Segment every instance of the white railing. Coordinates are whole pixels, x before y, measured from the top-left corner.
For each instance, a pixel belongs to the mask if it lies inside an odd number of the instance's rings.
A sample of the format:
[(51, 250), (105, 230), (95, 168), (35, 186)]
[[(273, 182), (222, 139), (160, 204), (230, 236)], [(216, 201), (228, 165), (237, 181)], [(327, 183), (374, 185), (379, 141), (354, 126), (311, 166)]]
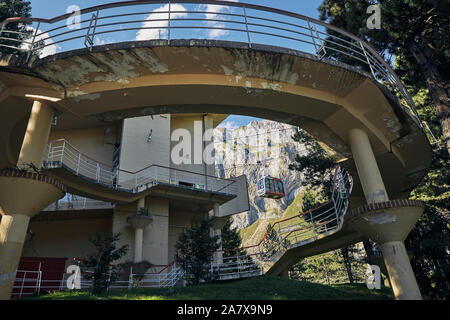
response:
[[(84, 270), (79, 273), (64, 273), (60, 279), (42, 279), (42, 271), (26, 271), (18, 270), (17, 274), (24, 274), (16, 277), (14, 289), (12, 296), (14, 298), (21, 298), (27, 295), (32, 295), (44, 292), (49, 292), (71, 290), (89, 290), (92, 286), (92, 280), (88, 278), (94, 273), (89, 270)], [(132, 267), (128, 273), (124, 272), (119, 274), (119, 280), (112, 281), (106, 290), (124, 289), (128, 290), (140, 288), (169, 288), (182, 284), (184, 275), (184, 271), (177, 267), (175, 263), (165, 266), (156, 266), (151, 268), (159, 268), (162, 270), (155, 272), (147, 272), (143, 274), (134, 273)], [(36, 278), (26, 278), (31, 274), (36, 274)], [(80, 283), (80, 287), (76, 288), (76, 283)]]
[(42, 272), (40, 269), (41, 266), (39, 264), (39, 269), (35, 271), (25, 270), (17, 270), (16, 275), (15, 284), (14, 282), (12, 297), (15, 298), (21, 298), (25, 296), (30, 295), (39, 294), (41, 289), (42, 277)]
[[(246, 278), (262, 275), (266, 270), (265, 266), (274, 264), (287, 250), (316, 241), (320, 237), (329, 236), (341, 230), (344, 223), (344, 218), (347, 211), (349, 198), (353, 185), (353, 181), (346, 171), (339, 167), (335, 170), (332, 194), (329, 201), (313, 209), (296, 216), (276, 222), (269, 227), (265, 235), (256, 245), (235, 249), (238, 253), (231, 256), (232, 251), (222, 252), (227, 254), (220, 263), (211, 263), (211, 273), (217, 276), (219, 280), (226, 280)], [(121, 279), (114, 281), (108, 289), (121, 289), (171, 287), (182, 284), (185, 272), (174, 263), (166, 266), (154, 266), (162, 269), (157, 272), (147, 272), (143, 274), (134, 273), (132, 267), (128, 273), (121, 273)], [(22, 285), (13, 287), (20, 290), (19, 297), (23, 296), (23, 289), (36, 289), (31, 294), (38, 293), (42, 290), (55, 290), (55, 286), (62, 290), (67, 290), (67, 279), (74, 274), (63, 274), (62, 279), (48, 280), (42, 280), (42, 271), (24, 271), (23, 277), (16, 278), (16, 283), (21, 281)], [(79, 278), (82, 290), (88, 290), (93, 282), (86, 277), (93, 272), (84, 270), (81, 274), (76, 274)], [(27, 273), (38, 273), (38, 277), (28, 280), (35, 281), (33, 285), (28, 284)], [(245, 254), (239, 253), (245, 250)]]
[(57, 140), (49, 143), (43, 165), (45, 169), (65, 168), (74, 174), (90, 181), (108, 188), (138, 193), (150, 187), (163, 183), (196, 190), (201, 190), (211, 192), (223, 193), (233, 195), (237, 194), (237, 185), (235, 180), (216, 177), (184, 170), (165, 167), (157, 165), (152, 165), (136, 172), (132, 172), (119, 169), (107, 164), (98, 161), (88, 156), (81, 152), (65, 140)]
[(346, 171), (339, 167), (335, 169), (333, 188), (332, 193), (329, 201), (313, 209), (296, 216), (276, 222), (268, 228), (268, 230), (262, 239), (255, 245), (244, 247), (240, 249), (246, 251), (246, 256), (242, 254), (224, 258), (223, 263), (213, 264), (212, 269), (219, 274), (221, 279), (237, 277), (242, 278), (249, 277), (263, 273), (264, 265), (275, 263), (287, 250), (315, 241), (320, 237), (325, 237), (335, 233), (342, 229), (344, 221), (344, 217), (348, 208), (349, 197), (352, 191), (353, 183), (351, 178)]
[[(10, 18), (0, 23), (0, 46), (13, 51), (21, 51), (28, 55), (28, 59), (33, 55), (51, 48), (54, 53), (58, 49), (62, 52), (87, 47), (91, 52), (95, 46), (104, 43), (115, 43), (119, 41), (133, 41), (159, 39), (170, 43), (177, 39), (216, 39), (243, 42), (250, 48), (255, 48), (259, 45), (279, 46), (312, 54), (319, 60), (325, 59), (338, 61), (369, 72), (375, 80), (386, 86), (391, 93), (398, 96), (405, 111), (412, 117), (419, 127), (423, 128), (413, 100), (389, 64), (370, 46), (364, 41), (347, 31), (313, 18), (287, 11), (256, 5), (238, 2), (203, 0), (182, 0), (168, 1), (141, 0), (111, 3), (81, 10), (76, 18), (72, 12), (52, 19), (28, 18)], [(13, 31), (8, 28), (10, 24), (16, 23), (30, 25), (31, 33)]]
[(52, 204), (43, 210), (41, 211), (49, 211), (53, 212), (54, 211), (85, 210), (108, 209), (114, 207), (114, 203), (91, 199), (84, 197), (79, 196), (70, 194), (66, 194), (66, 196)]

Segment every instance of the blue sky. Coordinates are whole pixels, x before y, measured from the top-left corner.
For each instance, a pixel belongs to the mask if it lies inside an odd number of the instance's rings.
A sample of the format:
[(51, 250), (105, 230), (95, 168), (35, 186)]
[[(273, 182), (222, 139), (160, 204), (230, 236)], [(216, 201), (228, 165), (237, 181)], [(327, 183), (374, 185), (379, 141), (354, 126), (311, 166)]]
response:
[[(50, 18), (58, 16), (66, 12), (66, 9), (71, 5), (77, 5), (82, 8), (85, 8), (97, 5), (114, 2), (121, 2), (117, 0), (41, 0), (31, 0), (32, 10), (32, 15), (35, 17), (46, 18)], [(317, 9), (322, 2), (322, 0), (257, 0), (259, 1), (251, 0), (246, 0), (241, 2), (266, 6), (295, 12), (315, 18), (318, 18), (319, 14)]]
[[(118, 0), (59, 0), (31, 0), (32, 12), (32, 16), (47, 19), (56, 17), (65, 14), (70, 6), (77, 6), (83, 9), (94, 6), (114, 2), (121, 2)], [(290, 11), (314, 18), (319, 18), (318, 8), (323, 0), (247, 0), (243, 1), (239, 0), (231, 0), (235, 2), (242, 2), (260, 5)], [(138, 40), (142, 40), (150, 38), (161, 37), (161, 31), (155, 30), (143, 30), (142, 34), (134, 32), (134, 34), (124, 32), (111, 34), (110, 33), (99, 36), (95, 39), (96, 44), (103, 44), (111, 42), (129, 41), (131, 36)], [(231, 129), (246, 125), (250, 122), (259, 119), (251, 117), (231, 116), (220, 125)], [(46, 48), (49, 50), (47, 54), (52, 54), (56, 51), (62, 51), (72, 49), (70, 41)], [(123, 7), (110, 13), (112, 14), (136, 12), (136, 7)], [(209, 36), (226, 39), (227, 34), (221, 32), (217, 30), (214, 36), (212, 30)], [(281, 46), (287, 46), (292, 48), (292, 44), (278, 42), (280, 39), (274, 39), (269, 43)], [(184, 38), (195, 37), (186, 32), (179, 31), (178, 37)], [(150, 12), (155, 9), (161, 8), (162, 4), (151, 7), (143, 7)], [(308, 51), (304, 44), (297, 43), (299, 49), (303, 51)], [(47, 30), (44, 26), (39, 29)], [(78, 42), (72, 46), (79, 46)], [(160, 33), (155, 36), (155, 31)], [(202, 36), (197, 33), (197, 38)], [(142, 8), (138, 7), (140, 13)], [(149, 18), (142, 16), (143, 19)], [(254, 41), (258, 42), (259, 38)], [(251, 15), (251, 12), (247, 14)]]

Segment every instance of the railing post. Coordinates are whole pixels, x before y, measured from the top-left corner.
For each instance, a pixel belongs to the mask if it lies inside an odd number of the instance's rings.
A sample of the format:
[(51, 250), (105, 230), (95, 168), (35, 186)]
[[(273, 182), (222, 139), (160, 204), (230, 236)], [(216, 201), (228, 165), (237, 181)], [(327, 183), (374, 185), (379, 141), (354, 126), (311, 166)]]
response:
[(362, 49), (367, 61), (370, 68), (372, 74), (375, 80), (376, 80), (376, 76), (370, 60), (363, 44), (362, 41), (359, 41), (359, 43)]
[(281, 229), (281, 224), (278, 224), (278, 229), (279, 243), (280, 249), (281, 251), (283, 247), (282, 242), (283, 238), (282, 240)]
[(39, 21), (36, 28), (36, 29), (33, 35), (32, 42), (31, 42), (26, 61), (28, 62), (30, 58), (34, 48), (34, 44), (36, 39), (36, 37), (39, 31), (40, 23)]
[(128, 289), (129, 291), (132, 287), (133, 277), (133, 267), (131, 266), (129, 278), (129, 282)]
[(20, 299), (22, 296), (24, 284), (26, 277), (27, 271), (23, 271), (24, 274), (22, 279), (21, 288), (19, 296)]
[(66, 141), (64, 139), (63, 144), (61, 155), (61, 163), (62, 165), (64, 161), (64, 157), (65, 149)]
[(2, 24), (0, 31), (0, 36), (1, 36), (3, 32), (6, 25), (6, 23), (4, 24)]
[(41, 267), (42, 263), (40, 261), (39, 265), (37, 278), (36, 289), (36, 294), (39, 294), (40, 292), (41, 276)]
[(79, 153), (77, 164), (77, 168), (76, 173), (78, 176), (79, 172), (81, 157), (81, 153)]
[(252, 47), (251, 39), (249, 29), (248, 23), (248, 19), (246, 10), (246, 6), (244, 5), (243, 4), (243, 8), (245, 20), (246, 31), (247, 35), (249, 48), (251, 49)]
[(171, 38), (171, 1), (169, 1), (168, 18), (168, 43), (170, 46)]
[[(96, 29), (98, 21), (99, 14), (99, 10), (97, 10), (92, 16), (90, 20), (90, 22), (85, 38), (85, 46), (91, 51), (94, 44)], [(91, 28), (93, 29), (91, 35)], [(93, 26), (93, 21), (95, 21), (94, 24)], [(89, 43), (89, 47), (88, 45)]]

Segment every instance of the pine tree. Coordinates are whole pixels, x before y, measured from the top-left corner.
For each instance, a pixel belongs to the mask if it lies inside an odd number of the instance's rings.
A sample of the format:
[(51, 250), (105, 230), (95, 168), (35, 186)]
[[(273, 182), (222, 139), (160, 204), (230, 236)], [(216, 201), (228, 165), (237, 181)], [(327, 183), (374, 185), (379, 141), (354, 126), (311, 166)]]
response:
[(91, 287), (92, 294), (98, 294), (107, 289), (114, 281), (118, 279), (122, 266), (120, 265), (113, 265), (113, 263), (126, 255), (129, 246), (125, 245), (117, 249), (116, 243), (120, 238), (121, 234), (105, 234), (99, 231), (98, 230), (95, 237), (90, 237), (89, 240), (97, 249), (96, 253), (88, 255), (81, 263), (81, 268), (91, 272), (86, 275), (87, 280), (92, 280), (92, 289)]
[[(425, 0), (419, 1), (401, 0), (325, 0), (319, 8), (321, 19), (333, 25), (349, 31), (367, 42), (375, 48), (381, 56), (392, 55), (396, 56), (395, 70), (405, 83), (417, 90), (427, 88), (435, 109), (435, 113), (439, 120), (448, 154), (450, 154), (450, 108), (448, 95), (450, 68), (450, 52), (449, 48), (450, 26), (447, 19), (450, 15), (450, 7), (447, 0)], [(369, 6), (375, 4), (379, 5), (382, 23), (381, 30), (367, 28), (367, 20), (369, 16), (366, 11)], [(340, 56), (341, 61), (347, 57), (335, 51), (331, 56)], [(328, 29), (328, 34), (335, 35), (334, 31)], [(331, 45), (329, 40), (326, 45)]]
[(176, 254), (175, 259), (177, 263), (185, 272), (188, 285), (198, 285), (203, 281), (208, 282), (214, 279), (214, 275), (211, 271), (211, 264), (213, 261), (213, 255), (220, 246), (218, 242), (219, 238), (218, 236), (210, 236), (211, 220), (207, 219), (203, 219), (198, 223), (194, 223), (190, 228), (185, 230), (180, 236), (176, 244)]

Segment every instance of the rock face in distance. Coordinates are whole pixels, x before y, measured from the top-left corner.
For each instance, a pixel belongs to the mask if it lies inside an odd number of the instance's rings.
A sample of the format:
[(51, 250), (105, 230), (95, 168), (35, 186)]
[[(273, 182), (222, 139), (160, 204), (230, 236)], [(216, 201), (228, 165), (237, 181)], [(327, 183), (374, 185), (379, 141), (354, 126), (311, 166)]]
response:
[[(302, 190), (302, 174), (297, 171), (289, 170), (289, 164), (293, 163), (297, 154), (306, 154), (305, 145), (295, 142), (292, 138), (296, 131), (296, 127), (289, 125), (266, 120), (252, 122), (245, 126), (232, 130), (224, 128), (217, 128), (214, 133), (216, 153), (216, 175), (224, 178), (235, 177), (245, 174), (248, 180), (249, 186), (250, 211), (233, 216), (233, 227), (244, 228), (249, 226), (259, 219), (273, 218), (281, 215)], [(285, 187), (286, 197), (278, 200), (257, 197), (257, 179), (263, 174), (282, 179)], [(259, 160), (262, 165), (257, 165)]]

